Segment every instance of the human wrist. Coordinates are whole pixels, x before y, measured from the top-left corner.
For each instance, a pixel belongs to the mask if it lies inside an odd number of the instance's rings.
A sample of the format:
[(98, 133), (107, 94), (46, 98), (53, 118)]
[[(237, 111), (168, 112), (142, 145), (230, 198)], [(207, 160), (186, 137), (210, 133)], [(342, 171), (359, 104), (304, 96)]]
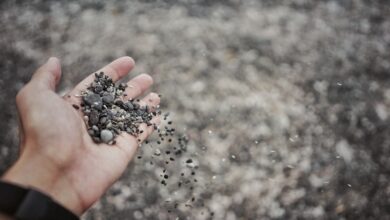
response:
[(77, 215), (81, 215), (84, 209), (76, 191), (74, 190), (70, 181), (66, 177), (64, 171), (55, 166), (50, 160), (42, 156), (36, 155), (29, 155), (25, 154), (22, 154), (15, 164), (9, 169), (1, 179), (8, 182), (38, 190), (48, 195), (55, 201), (70, 211)]

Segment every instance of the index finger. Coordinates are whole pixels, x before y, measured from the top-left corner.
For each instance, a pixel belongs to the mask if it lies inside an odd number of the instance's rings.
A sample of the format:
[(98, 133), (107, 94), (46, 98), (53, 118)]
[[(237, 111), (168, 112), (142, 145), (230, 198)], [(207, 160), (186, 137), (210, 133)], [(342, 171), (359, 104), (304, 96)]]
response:
[[(133, 68), (135, 63), (133, 59), (130, 57), (126, 56), (117, 59), (112, 62), (101, 69), (97, 71), (97, 73), (104, 72), (104, 74), (112, 78), (113, 82), (115, 82), (127, 75)], [(82, 91), (87, 89), (95, 79), (95, 73), (91, 74), (83, 80), (77, 85), (75, 86), (73, 90), (69, 92), (66, 96), (70, 96), (74, 97), (76, 95), (80, 95)]]

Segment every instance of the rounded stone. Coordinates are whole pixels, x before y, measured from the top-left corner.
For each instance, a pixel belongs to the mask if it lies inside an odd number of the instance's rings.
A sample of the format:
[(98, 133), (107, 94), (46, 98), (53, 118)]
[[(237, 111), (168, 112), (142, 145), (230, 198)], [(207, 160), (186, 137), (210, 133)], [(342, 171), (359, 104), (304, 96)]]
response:
[(114, 137), (113, 133), (109, 130), (105, 129), (101, 131), (100, 138), (104, 143), (109, 143)]
[(133, 110), (134, 108), (133, 104), (131, 102), (127, 102), (126, 105), (126, 106), (128, 109), (129, 110)]
[(101, 109), (102, 107), (102, 99), (98, 94), (92, 93), (91, 94), (87, 94), (89, 95), (83, 97), (85, 103), (88, 105), (97, 109)]
[(104, 103), (111, 104), (115, 103), (114, 102), (114, 97), (110, 94), (105, 94), (102, 99)]

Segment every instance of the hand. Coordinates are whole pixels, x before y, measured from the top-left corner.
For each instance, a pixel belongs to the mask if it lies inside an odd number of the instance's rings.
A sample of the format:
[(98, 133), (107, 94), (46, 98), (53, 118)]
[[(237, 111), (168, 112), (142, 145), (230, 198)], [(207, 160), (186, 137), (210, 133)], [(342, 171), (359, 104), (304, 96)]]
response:
[[(94, 74), (90, 75), (76, 86), (73, 90), (63, 97), (56, 94), (54, 89), (60, 80), (61, 74), (60, 61), (56, 58), (50, 58), (47, 63), (38, 69), (30, 81), (17, 95), (16, 100), (21, 122), (21, 153), (18, 160), (2, 179), (6, 181), (36, 188), (44, 192), (76, 214), (80, 215), (104, 194), (107, 188), (118, 179), (134, 156), (139, 144), (138, 139), (142, 141), (153, 132), (153, 126), (141, 125), (144, 132), (140, 136), (136, 137), (123, 133), (117, 137), (115, 145), (95, 144), (89, 135), (80, 110), (76, 110), (72, 105), (81, 103), (81, 98), (77, 96), (93, 82)], [(123, 57), (114, 61), (97, 72), (102, 71), (116, 81), (128, 74), (134, 65), (134, 61), (129, 57)], [(127, 98), (134, 98), (139, 96), (143, 93), (152, 85), (153, 81), (149, 75), (142, 74), (127, 82), (129, 86), (126, 90)], [(141, 100), (141, 103), (155, 108), (160, 102), (159, 96), (154, 93), (150, 93)], [(158, 124), (160, 118), (156, 117), (152, 121)]]

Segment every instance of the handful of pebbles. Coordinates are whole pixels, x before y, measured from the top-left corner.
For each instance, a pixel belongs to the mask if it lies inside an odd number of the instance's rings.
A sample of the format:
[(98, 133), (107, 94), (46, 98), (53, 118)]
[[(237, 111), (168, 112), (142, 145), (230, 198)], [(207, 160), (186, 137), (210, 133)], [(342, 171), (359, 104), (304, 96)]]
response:
[[(145, 139), (145, 144), (155, 150), (149, 155), (145, 155), (149, 160), (150, 165), (163, 171), (159, 174), (160, 178), (160, 184), (165, 187), (180, 189), (185, 189), (187, 196), (182, 202), (178, 201), (173, 201), (165, 202), (164, 206), (168, 205), (167, 210), (169, 214), (174, 210), (178, 210), (181, 203), (184, 202), (184, 207), (189, 208), (195, 206), (196, 198), (194, 194), (195, 186), (199, 181), (196, 177), (198, 166), (187, 153), (187, 148), (188, 138), (184, 135), (176, 134), (176, 130), (172, 126), (173, 122), (169, 118), (169, 112), (162, 114), (158, 107), (153, 109), (146, 106), (141, 106), (139, 99), (133, 100), (128, 98), (125, 91), (128, 86), (123, 83), (119, 84), (115, 84), (111, 78), (102, 72), (95, 74), (95, 79), (87, 89), (81, 93), (82, 100), (81, 107), (88, 130), (89, 134), (95, 143), (104, 143), (112, 145), (116, 143), (115, 138), (122, 132), (126, 132), (136, 137), (145, 131), (139, 129), (140, 124), (144, 123), (148, 126), (153, 126), (157, 133), (157, 139), (153, 143)], [(152, 118), (160, 114), (165, 125), (160, 127), (151, 122)], [(72, 106), (78, 110), (81, 109), (76, 104)], [(136, 157), (142, 159), (141, 154)], [(202, 201), (201, 206), (205, 205)], [(179, 159), (187, 158), (183, 160)]]
[[(123, 83), (119, 84), (115, 84), (111, 78), (102, 72), (99, 73), (95, 73), (95, 81), (81, 94), (82, 98), (81, 109), (84, 114), (84, 119), (87, 125), (89, 134), (95, 143), (115, 144), (115, 138), (122, 132), (126, 132), (136, 137), (145, 131), (139, 129), (140, 124), (144, 123), (148, 126), (157, 126), (151, 122), (151, 119), (162, 112), (151, 109), (147, 106), (141, 106), (138, 99), (134, 100), (126, 98), (127, 94), (124, 92), (128, 86)], [(74, 105), (77, 110), (79, 107)]]

